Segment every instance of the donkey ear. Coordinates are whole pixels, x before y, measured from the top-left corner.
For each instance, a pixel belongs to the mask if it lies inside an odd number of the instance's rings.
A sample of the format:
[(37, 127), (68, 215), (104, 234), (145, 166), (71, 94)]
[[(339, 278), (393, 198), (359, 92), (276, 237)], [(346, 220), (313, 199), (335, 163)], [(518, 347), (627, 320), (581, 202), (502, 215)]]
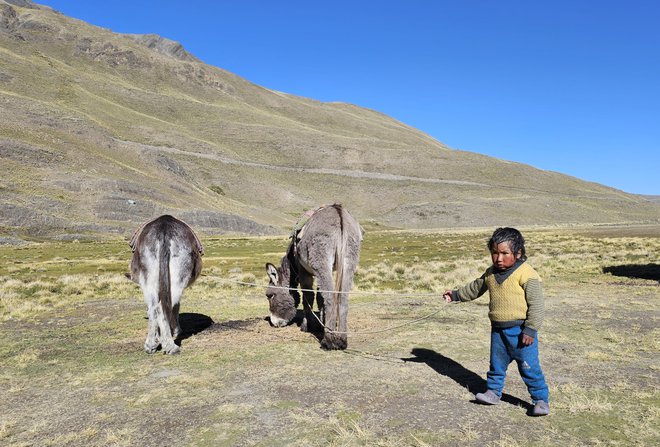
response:
[(277, 268), (272, 264), (267, 262), (266, 266), (266, 270), (271, 283), (272, 284), (278, 284), (278, 273)]

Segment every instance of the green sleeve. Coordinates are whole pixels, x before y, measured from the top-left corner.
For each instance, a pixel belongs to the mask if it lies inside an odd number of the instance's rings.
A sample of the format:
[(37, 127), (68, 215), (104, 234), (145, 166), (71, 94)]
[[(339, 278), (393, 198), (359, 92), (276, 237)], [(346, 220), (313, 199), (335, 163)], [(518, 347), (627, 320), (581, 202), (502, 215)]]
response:
[(487, 291), (487, 287), (484, 274), (482, 277), (478, 278), (466, 285), (457, 290), (453, 294), (456, 301), (471, 301), (483, 295)]
[(530, 278), (523, 286), (528, 307), (527, 318), (524, 325), (525, 327), (523, 332), (535, 337), (542, 324), (544, 316), (544, 297), (540, 279), (536, 278)]

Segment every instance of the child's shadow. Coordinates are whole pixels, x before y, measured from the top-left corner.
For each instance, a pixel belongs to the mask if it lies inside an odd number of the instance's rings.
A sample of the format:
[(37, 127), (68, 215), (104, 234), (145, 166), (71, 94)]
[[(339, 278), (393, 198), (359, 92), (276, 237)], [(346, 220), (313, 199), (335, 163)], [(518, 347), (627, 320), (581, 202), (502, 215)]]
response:
[[(487, 387), (486, 380), (477, 374), (464, 367), (459, 363), (432, 350), (421, 348), (413, 348), (411, 352), (414, 357), (401, 359), (405, 362), (410, 361), (410, 362), (425, 363), (439, 374), (443, 375), (450, 378), (460, 385), (467, 388), (470, 393), (474, 394), (485, 391)], [(529, 403), (503, 392), (501, 399), (504, 402), (526, 408), (529, 414), (533, 408)], [(476, 399), (471, 401), (477, 403)]]

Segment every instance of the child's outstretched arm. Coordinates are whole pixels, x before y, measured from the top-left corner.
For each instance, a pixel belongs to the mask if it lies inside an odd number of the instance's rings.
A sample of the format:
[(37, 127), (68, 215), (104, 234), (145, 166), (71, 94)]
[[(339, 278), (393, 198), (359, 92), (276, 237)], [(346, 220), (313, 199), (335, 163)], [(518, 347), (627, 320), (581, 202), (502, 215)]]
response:
[(443, 295), (443, 297), (447, 302), (466, 301), (474, 300), (484, 294), (487, 290), (487, 286), (485, 280), (485, 274), (464, 286), (456, 290), (446, 290)]

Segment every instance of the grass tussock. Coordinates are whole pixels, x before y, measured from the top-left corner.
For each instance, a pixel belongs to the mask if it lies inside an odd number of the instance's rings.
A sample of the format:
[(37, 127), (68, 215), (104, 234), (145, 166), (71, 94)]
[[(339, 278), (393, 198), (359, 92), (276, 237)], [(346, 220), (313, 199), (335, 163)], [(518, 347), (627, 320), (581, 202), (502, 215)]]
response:
[(586, 390), (582, 387), (572, 384), (569, 384), (558, 387), (555, 392), (557, 396), (556, 402), (553, 406), (559, 409), (568, 411), (569, 413), (578, 414), (591, 413), (596, 414), (609, 412), (613, 409), (614, 405), (610, 400), (606, 392), (602, 391), (599, 392), (591, 390)]
[(446, 288), (455, 287), (462, 285), (479, 276), (487, 266), (483, 260), (468, 260), (460, 264), (455, 262), (439, 261), (424, 261), (418, 260), (409, 265), (384, 261), (371, 266), (358, 268), (355, 278), (355, 286), (357, 290), (375, 291), (387, 288), (404, 293), (421, 292), (429, 292), (442, 293)]
[(55, 278), (46, 277), (35, 281), (27, 280), (13, 279), (9, 277), (0, 277), (0, 321), (14, 319), (21, 320), (30, 319), (47, 312), (72, 306), (77, 303), (82, 303), (110, 296), (114, 299), (127, 299), (135, 294), (135, 288), (128, 279), (120, 275), (73, 275), (65, 274)]

